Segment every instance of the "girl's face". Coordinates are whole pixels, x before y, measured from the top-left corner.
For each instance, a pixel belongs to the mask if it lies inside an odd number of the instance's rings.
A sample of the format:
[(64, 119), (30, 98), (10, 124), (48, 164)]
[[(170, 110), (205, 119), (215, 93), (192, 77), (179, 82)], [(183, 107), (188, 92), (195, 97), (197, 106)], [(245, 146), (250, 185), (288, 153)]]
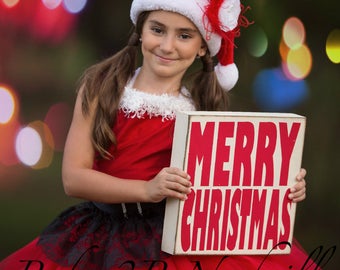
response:
[(157, 77), (165, 77), (169, 78), (174, 76), (181, 80), (185, 72), (193, 62), (197, 56), (203, 56), (206, 52), (206, 47), (200, 33), (194, 24), (187, 18), (177, 13), (162, 11), (152, 11), (148, 16), (143, 26), (141, 36), (142, 41), (141, 46), (142, 52), (144, 57), (143, 62), (143, 67), (148, 73), (156, 76)]

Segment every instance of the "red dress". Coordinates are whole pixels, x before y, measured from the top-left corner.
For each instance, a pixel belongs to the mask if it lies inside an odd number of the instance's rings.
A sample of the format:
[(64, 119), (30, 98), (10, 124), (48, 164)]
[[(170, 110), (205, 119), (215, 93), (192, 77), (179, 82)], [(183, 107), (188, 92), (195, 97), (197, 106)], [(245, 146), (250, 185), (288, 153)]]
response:
[[(31, 270), (35, 269), (46, 270), (58, 269), (62, 270), (71, 269), (94, 270), (129, 269), (177, 269), (188, 270), (257, 269), (303, 269), (303, 265), (308, 261), (308, 256), (298, 244), (293, 243), (291, 255), (249, 256), (173, 256), (161, 251), (161, 244), (164, 209), (164, 202), (155, 204), (149, 203), (137, 204), (115, 204), (111, 205), (95, 202), (83, 202), (64, 211), (42, 232), (40, 236), (24, 247), (11, 255), (0, 263), (0, 270)], [(124, 94), (114, 130), (118, 142), (116, 148), (111, 149), (113, 160), (97, 160), (94, 164), (94, 169), (122, 178), (150, 180), (164, 167), (169, 166), (174, 127), (175, 111), (180, 110), (193, 110), (194, 108), (189, 99), (182, 95), (176, 97), (164, 95), (158, 96), (143, 93), (127, 87)], [(313, 267), (308, 269), (317, 269)]]

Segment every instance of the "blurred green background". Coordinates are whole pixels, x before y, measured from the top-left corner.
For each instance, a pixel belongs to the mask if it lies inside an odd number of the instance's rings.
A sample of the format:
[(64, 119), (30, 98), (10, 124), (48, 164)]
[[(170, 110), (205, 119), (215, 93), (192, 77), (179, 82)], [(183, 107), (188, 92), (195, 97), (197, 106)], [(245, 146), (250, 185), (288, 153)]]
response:
[[(17, 6), (9, 7), (11, 1), (0, 1), (0, 86), (11, 90), (17, 100), (13, 123), (0, 123), (0, 259), (34, 239), (48, 223), (66, 207), (79, 201), (64, 195), (61, 180), (62, 148), (71, 117), (77, 82), (84, 69), (117, 51), (125, 45), (131, 26), (129, 15), (130, 1), (84, 1), (85, 6), (78, 11), (66, 12), (66, 1), (56, 9), (47, 9), (39, 0), (25, 1), (28, 6), (20, 7), (24, 1), (18, 1)], [(255, 23), (242, 31), (241, 37), (236, 40), (235, 59), (240, 71), (240, 80), (231, 93), (231, 109), (245, 111), (274, 111), (298, 113), (307, 117), (307, 126), (302, 164), (307, 170), (307, 199), (298, 205), (295, 230), (295, 236), (308, 253), (322, 245), (324, 253), (334, 245), (337, 249), (325, 269), (339, 269), (340, 261), (340, 197), (340, 179), (338, 170), (340, 165), (340, 65), (331, 60), (326, 50), (328, 44), (339, 61), (340, 53), (340, 2), (307, 0), (293, 1), (248, 0), (242, 2), (252, 8), (246, 12), (248, 18)], [(285, 23), (291, 16), (303, 23), (305, 34), (304, 43), (308, 48), (311, 58), (301, 58), (307, 64), (311, 60), (310, 69), (303, 79), (292, 81), (273, 77), (281, 68), (283, 58), (279, 50)], [(45, 135), (44, 151), (38, 164), (31, 166), (25, 165), (16, 157), (14, 148), (17, 126), (37, 127)], [(43, 121), (50, 124), (50, 131), (46, 131)], [(332, 43), (327, 43), (332, 38)]]

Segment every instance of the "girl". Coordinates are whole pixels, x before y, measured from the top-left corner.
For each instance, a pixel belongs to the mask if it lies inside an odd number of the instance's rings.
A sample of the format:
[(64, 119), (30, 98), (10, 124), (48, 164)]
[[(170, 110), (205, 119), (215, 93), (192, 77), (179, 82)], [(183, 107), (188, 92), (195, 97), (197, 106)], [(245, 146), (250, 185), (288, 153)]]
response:
[[(110, 58), (89, 68), (85, 73), (78, 93), (72, 122), (65, 147), (62, 172), (65, 194), (87, 200), (66, 210), (47, 227), (38, 238), (0, 263), (0, 269), (185, 269), (258, 269), (262, 262), (266, 259), (261, 269), (287, 269), (291, 266), (299, 270), (307, 260), (307, 256), (301, 248), (294, 244), (290, 255), (258, 256), (172, 256), (161, 251), (160, 247), (165, 203), (165, 198), (170, 197), (185, 200), (190, 192), (190, 176), (180, 169), (169, 167), (176, 110), (228, 110), (227, 92), (237, 81), (237, 69), (232, 60), (233, 39), (239, 28), (241, 22), (247, 22), (241, 14), (241, 3), (237, 0), (212, 1), (202, 0), (133, 0), (131, 10), (131, 18), (135, 28), (125, 48)], [(290, 198), (294, 203), (305, 199), (305, 169), (297, 175), (297, 183), (291, 190)], [(183, 83), (185, 73), (197, 57), (203, 61), (202, 69), (187, 88)], [(139, 45), (143, 56), (142, 66), (136, 70), (136, 60)], [(218, 54), (219, 63), (214, 69), (212, 57)]]

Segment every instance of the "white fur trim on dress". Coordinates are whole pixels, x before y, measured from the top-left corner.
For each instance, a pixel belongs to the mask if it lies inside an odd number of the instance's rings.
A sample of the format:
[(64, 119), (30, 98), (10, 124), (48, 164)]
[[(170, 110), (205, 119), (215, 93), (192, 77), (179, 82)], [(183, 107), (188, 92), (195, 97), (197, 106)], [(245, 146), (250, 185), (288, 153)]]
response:
[(149, 117), (155, 117), (162, 116), (162, 120), (171, 120), (175, 119), (176, 113), (178, 111), (191, 111), (196, 110), (190, 98), (187, 97), (186, 94), (181, 94), (187, 92), (186, 88), (182, 87), (182, 92), (179, 96), (174, 96), (166, 94), (159, 95), (147, 93), (138, 90), (133, 88), (128, 85), (125, 88), (120, 104), (120, 109), (124, 112), (126, 116), (133, 118), (135, 117), (140, 118), (144, 118), (145, 114)]

